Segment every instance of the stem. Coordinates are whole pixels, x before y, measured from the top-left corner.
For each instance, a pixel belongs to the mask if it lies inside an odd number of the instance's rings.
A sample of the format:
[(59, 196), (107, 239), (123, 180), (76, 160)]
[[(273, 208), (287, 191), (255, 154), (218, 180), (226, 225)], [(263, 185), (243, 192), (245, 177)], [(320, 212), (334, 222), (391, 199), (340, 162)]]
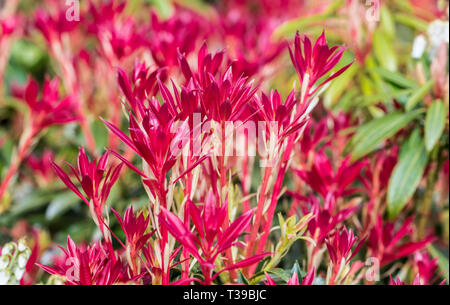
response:
[(3, 198), (4, 194), (8, 188), (9, 185), (12, 179), (15, 175), (18, 169), (24, 158), (28, 155), (32, 142), (35, 133), (32, 127), (30, 132), (25, 132), (23, 135), (23, 139), (19, 142), (21, 143), (18, 150), (18, 153), (12, 162), (0, 186), (0, 199)]
[[(427, 179), (427, 184), (425, 193), (423, 203), (420, 207), (419, 213), (420, 217), (418, 228), (418, 239), (424, 238), (426, 225), (429, 220), (430, 212), (433, 201), (433, 196), (435, 183), (438, 179), (439, 169), (441, 165), (440, 162), (437, 162), (436, 166), (430, 170)], [(440, 152), (439, 152), (437, 148), (432, 151), (431, 159), (432, 158), (431, 162), (438, 160), (438, 156)]]
[[(185, 247), (183, 247), (182, 258), (186, 260), (182, 265), (182, 279), (187, 279), (189, 274), (189, 253)], [(187, 181), (186, 186), (186, 192), (185, 196), (189, 196), (186, 198), (190, 198), (190, 192), (192, 180), (191, 173), (188, 173)], [(187, 204), (185, 205), (184, 220), (184, 224), (188, 227), (190, 227), (190, 219), (189, 210)], [(189, 168), (190, 158), (188, 158), (188, 163), (187, 168)]]
[[(69, 94), (77, 96), (79, 98), (78, 86), (76, 73), (73, 65), (64, 52), (63, 47), (60, 41), (56, 40), (51, 43), (51, 48), (54, 55), (61, 67), (62, 72), (64, 77), (63, 81), (66, 89)], [(80, 99), (80, 103), (78, 103), (78, 114), (80, 117), (80, 123), (82, 132), (85, 139), (88, 150), (95, 156), (96, 154), (96, 148), (95, 139), (88, 123), (86, 114), (84, 109), (81, 103), (81, 97)]]
[(281, 190), (283, 180), (287, 169), (287, 165), (289, 160), (293, 146), (295, 137), (291, 136), (289, 139), (289, 142), (283, 156), (283, 160), (279, 171), (277, 177), (274, 187), (270, 204), (269, 209), (267, 213), (267, 218), (261, 239), (259, 241), (257, 250), (255, 254), (259, 253), (264, 249), (268, 236), (272, 222), (279, 194)]
[(330, 285), (334, 285), (334, 283), (336, 279), (338, 270), (337, 271), (335, 267), (333, 267), (333, 271), (332, 275), (328, 284)]
[[(245, 133), (245, 148), (244, 146), (245, 152), (243, 157), (242, 166), (242, 178), (241, 182), (242, 186), (243, 197), (246, 197), (250, 192), (251, 183), (249, 173), (249, 161), (248, 146), (249, 144), (248, 133)], [(248, 199), (246, 199), (243, 203), (243, 213), (247, 212), (250, 208), (250, 204)]]
[(308, 270), (311, 270), (314, 266), (314, 260), (318, 250), (318, 247), (313, 246), (313, 249), (311, 254), (310, 259), (308, 266)]
[(3, 96), (4, 78), (5, 72), (9, 57), (11, 43), (11, 39), (10, 37), (7, 37), (3, 38), (3, 41), (0, 41), (0, 49), (2, 50), (2, 54), (0, 56), (0, 96)]
[(94, 221), (97, 225), (99, 228), (107, 247), (107, 249), (113, 262), (115, 263), (116, 262), (116, 258), (112, 244), (111, 236), (110, 235), (108, 236), (105, 231), (105, 226), (110, 231), (111, 231), (103, 218), (103, 206), (102, 206), (97, 198), (92, 198), (89, 203), (89, 207), (92, 214), (91, 215)]
[(226, 185), (226, 179), (225, 158), (225, 147), (226, 143), (225, 134), (225, 126), (223, 122), (221, 124), (221, 156), (219, 157), (220, 167), (220, 193), (221, 205), (224, 204), (223, 191), (223, 189)]
[(203, 268), (202, 267), (202, 271), (203, 273), (205, 278), (204, 280), (204, 284), (207, 285), (211, 285), (212, 281), (211, 276), (211, 270), (212, 272), (211, 268), (207, 267)]
[[(225, 124), (222, 120), (221, 125), (221, 156), (219, 156), (220, 168), (220, 201), (221, 207), (225, 202), (224, 193), (223, 191), (226, 186), (227, 182), (226, 175), (225, 161), (226, 143)], [(232, 254), (231, 247), (225, 251), (225, 255), (227, 259), (225, 262), (225, 266), (229, 266), (233, 264), (233, 259)], [(225, 220), (222, 225), (224, 232), (228, 228), (229, 224), (229, 216), (228, 209), (227, 207), (226, 212)], [(237, 278), (237, 273), (234, 269), (229, 271), (230, 276), (233, 283)]]
[[(17, 28), (9, 35), (5, 35), (0, 38), (0, 50), (2, 50), (0, 56), (0, 96), (3, 96), (4, 84), (4, 78), (6, 67), (10, 56), (10, 50), (13, 40), (17, 34)], [(16, 12), (19, 0), (10, 0), (5, 2), (4, 2), (3, 6), (0, 10), (0, 19), (2, 19), (6, 16), (13, 16)]]
[(249, 243), (247, 249), (247, 257), (249, 257), (253, 254), (254, 246), (256, 239), (257, 234), (259, 231), (265, 203), (265, 195), (268, 182), (272, 172), (272, 167), (267, 167), (269, 168), (266, 168), (260, 193), (259, 199), (257, 205), (257, 210), (255, 220), (250, 236)]
[[(279, 194), (281, 190), (282, 184), (287, 168), (292, 151), (294, 146), (297, 133), (294, 133), (289, 136), (287, 146), (282, 155), (282, 160), (273, 191), (270, 205), (267, 214), (267, 218), (261, 239), (259, 241), (257, 250), (255, 254), (261, 253), (265, 246), (270, 230)], [(308, 79), (302, 87), (302, 91), (300, 101), (300, 105), (304, 105), (308, 99), (310, 90), (309, 82)], [(296, 113), (293, 117), (298, 117), (303, 107), (298, 107)], [(256, 265), (253, 265), (250, 270), (254, 272)]]

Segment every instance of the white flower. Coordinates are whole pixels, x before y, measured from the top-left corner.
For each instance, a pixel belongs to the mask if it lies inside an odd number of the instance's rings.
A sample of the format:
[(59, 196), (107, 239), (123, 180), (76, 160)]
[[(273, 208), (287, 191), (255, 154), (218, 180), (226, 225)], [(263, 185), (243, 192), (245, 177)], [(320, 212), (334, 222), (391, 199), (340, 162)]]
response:
[(2, 251), (1, 255), (3, 256), (8, 254), (12, 254), (14, 250), (15, 247), (14, 246), (12, 243), (10, 243), (6, 244), (2, 249)]
[(28, 260), (28, 256), (26, 254), (22, 253), (18, 255), (17, 260), (17, 265), (21, 268), (25, 268), (26, 265)]
[(426, 39), (424, 35), (418, 35), (415, 39), (413, 43), (413, 45), (411, 55), (412, 58), (417, 59), (421, 58), (426, 48), (427, 44), (427, 43)]
[(26, 250), (27, 248), (25, 241), (22, 239), (18, 241), (18, 251), (22, 252)]
[(0, 259), (0, 270), (6, 269), (10, 262), (10, 260), (9, 256), (5, 255), (6, 256), (1, 256)]
[(0, 285), (4, 285), (8, 284), (9, 280), (11, 276), (11, 272), (8, 270), (3, 270), (1, 271), (0, 272)]
[(20, 280), (25, 272), (25, 269), (18, 266), (17, 266), (14, 271), (14, 275), (16, 279)]
[(437, 54), (438, 50), (442, 43), (449, 43), (449, 21), (444, 21), (437, 19), (429, 24), (427, 31), (429, 43), (430, 43), (430, 51), (429, 49), (430, 58), (433, 59)]

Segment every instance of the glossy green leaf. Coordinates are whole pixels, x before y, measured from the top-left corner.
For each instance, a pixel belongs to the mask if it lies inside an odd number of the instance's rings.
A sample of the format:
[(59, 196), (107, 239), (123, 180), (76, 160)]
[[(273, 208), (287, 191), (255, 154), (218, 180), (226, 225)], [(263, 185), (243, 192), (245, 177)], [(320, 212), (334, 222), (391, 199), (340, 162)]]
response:
[(356, 98), (359, 94), (357, 89), (355, 88), (351, 88), (351, 89), (346, 91), (342, 97), (339, 100), (333, 107), (333, 111), (337, 112), (341, 111), (345, 112), (349, 112), (351, 110), (355, 103)]
[(393, 72), (380, 67), (379, 67), (371, 69), (371, 70), (379, 75), (385, 80), (392, 83), (397, 86), (403, 88), (407, 89), (408, 88), (417, 88), (417, 83), (407, 78), (401, 74), (397, 72)]
[(5, 171), (6, 172), (9, 167), (9, 165), (11, 162), (11, 158), (13, 154), (14, 148), (15, 150), (14, 142), (10, 139), (6, 138), (4, 134), (0, 134), (0, 138), (5, 137), (5, 139), (0, 147), (0, 179), (2, 179), (4, 174), (3, 171)]
[(386, 92), (378, 94), (369, 95), (360, 97), (357, 99), (358, 103), (361, 103), (361, 107), (362, 106), (366, 107), (378, 102), (383, 101), (381, 102), (386, 102), (391, 99), (398, 98), (403, 96), (407, 96), (411, 92), (410, 88), (405, 90), (399, 90), (391, 92)]
[(55, 219), (63, 214), (81, 201), (81, 199), (71, 191), (69, 191), (57, 195), (50, 203), (47, 208), (45, 214), (46, 219), (50, 221)]
[(274, 268), (269, 271), (270, 274), (273, 274), (277, 276), (283, 280), (284, 282), (288, 282), (291, 276), (291, 274), (283, 269), (279, 268)]
[(278, 38), (295, 34), (297, 30), (299, 30), (311, 25), (311, 24), (319, 22), (323, 22), (329, 18), (329, 16), (325, 15), (313, 15), (315, 16), (306, 17), (298, 19), (292, 20), (290, 20), (282, 24), (273, 32), (273, 36), (274, 38)]
[(15, 203), (9, 211), (8, 218), (13, 220), (14, 218), (41, 208), (50, 202), (54, 195), (53, 191), (48, 189), (41, 189), (24, 195), (19, 198), (14, 198), (17, 199)]
[(393, 44), (384, 31), (378, 30), (374, 32), (373, 39), (373, 50), (376, 58), (382, 67), (389, 71), (393, 72), (397, 71), (397, 57), (395, 52), (392, 48)]
[(169, 18), (173, 13), (174, 9), (171, 1), (163, 0), (150, 0), (150, 4), (155, 7), (155, 8), (163, 18)]
[(203, 14), (205, 14), (209, 11), (211, 10), (207, 3), (201, 0), (173, 0), (174, 4), (178, 4), (184, 7), (186, 7), (195, 11), (196, 12)]
[(447, 281), (447, 283), (450, 281), (449, 276), (449, 260), (447, 256), (432, 245), (431, 244), (428, 248), (428, 249), (430, 253), (433, 257), (438, 259), (438, 261), (437, 262), (440, 270)]
[(399, 112), (395, 112), (376, 119), (358, 128), (350, 143), (350, 147), (352, 147), (353, 159), (355, 160), (360, 158), (376, 149), (382, 142), (392, 136), (405, 126), (419, 114), (419, 111), (404, 114)]
[(97, 146), (97, 147), (102, 148), (107, 146), (108, 138), (108, 130), (103, 122), (99, 120), (97, 120), (91, 123), (91, 129), (93, 133), (94, 139)]
[(246, 285), (249, 285), (249, 282), (246, 278), (242, 273), (240, 270), (238, 273), (238, 283)]
[(394, 16), (394, 18), (396, 21), (405, 25), (421, 31), (426, 31), (428, 27), (428, 23), (416, 17), (415, 17), (411, 14), (405, 14), (399, 13)]
[(387, 6), (383, 5), (382, 7), (381, 5), (381, 15), (380, 13), (381, 20), (381, 24), (386, 34), (389, 35), (389, 38), (395, 38), (395, 23), (392, 15)]
[(348, 91), (349, 85), (354, 78), (356, 74), (360, 67), (360, 66), (354, 63), (339, 77), (332, 80), (330, 87), (325, 91), (324, 96), (324, 103), (327, 107), (331, 107), (335, 105), (335, 104), (343, 94), (343, 93)]
[(398, 157), (400, 159), (402, 159), (405, 154), (416, 146), (420, 145), (422, 140), (421, 136), (420, 131), (417, 127), (411, 134), (407, 140), (402, 144)]
[(332, 2), (324, 13), (306, 17), (303, 16), (299, 18), (287, 21), (282, 24), (273, 32), (273, 36), (276, 38), (293, 35), (297, 30), (302, 31), (306, 27), (311, 25), (315, 23), (320, 23), (330, 18), (332, 14), (344, 4), (344, 0), (337, 0)]
[(300, 283), (306, 274), (302, 271), (298, 262), (299, 261), (296, 261), (291, 270), (291, 277), (295, 274), (293, 273), (297, 273), (297, 277), (299, 281)]
[(446, 108), (443, 102), (439, 100), (435, 100), (430, 106), (427, 111), (425, 123), (425, 144), (428, 151), (431, 151), (441, 136), (443, 131), (444, 131), (446, 118), (447, 113)]
[(37, 65), (45, 59), (46, 55), (45, 51), (36, 45), (24, 39), (15, 41), (13, 44), (11, 50), (11, 60), (26, 68), (30, 69)]
[(411, 95), (407, 101), (405, 107), (407, 111), (409, 111), (415, 107), (432, 88), (434, 83), (435, 82), (431, 80), (422, 86), (416, 89)]
[(394, 169), (389, 181), (387, 197), (388, 207), (388, 213), (391, 220), (393, 220), (403, 208), (413, 195), (416, 190), (423, 175), (428, 159), (428, 155), (423, 141), (420, 137), (418, 131), (412, 134), (407, 142), (403, 146), (397, 163)]

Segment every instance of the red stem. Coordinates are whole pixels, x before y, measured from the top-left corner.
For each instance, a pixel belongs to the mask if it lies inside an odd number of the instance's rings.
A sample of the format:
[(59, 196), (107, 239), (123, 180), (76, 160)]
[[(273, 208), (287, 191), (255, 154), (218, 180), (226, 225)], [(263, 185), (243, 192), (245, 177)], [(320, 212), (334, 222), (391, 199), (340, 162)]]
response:
[(259, 199), (257, 205), (257, 209), (254, 226), (253, 224), (252, 229), (250, 236), (249, 243), (247, 249), (247, 257), (250, 257), (253, 253), (254, 248), (256, 240), (257, 234), (259, 231), (265, 203), (265, 195), (268, 182), (272, 172), (272, 167), (267, 167), (269, 168), (266, 168), (261, 189)]
[[(287, 146), (283, 153), (281, 166), (277, 176), (273, 191), (270, 205), (267, 214), (267, 218), (263, 232), (262, 237), (258, 241), (258, 247), (255, 255), (261, 253), (265, 246), (270, 230), (279, 194), (281, 190), (283, 180), (286, 172), (289, 159), (294, 146), (297, 133), (294, 133), (289, 136)], [(305, 93), (299, 104), (303, 105), (309, 99), (310, 86), (307, 86)], [(250, 267), (250, 274), (253, 274), (257, 266), (256, 264)], [(303, 107), (298, 107), (297, 112), (294, 117), (298, 117)]]
[[(250, 184), (248, 179), (249, 177), (249, 168), (248, 170), (249, 162), (248, 147), (249, 143), (248, 138), (248, 133), (245, 133), (245, 155), (243, 156), (242, 169), (242, 180), (241, 180), (243, 196), (246, 197), (250, 192)], [(250, 208), (250, 203), (248, 199), (246, 199), (243, 203), (243, 213), (247, 212)]]
[[(225, 199), (223, 195), (223, 190), (226, 186), (227, 181), (226, 178), (225, 158), (226, 144), (225, 124), (222, 120), (221, 125), (221, 156), (219, 156), (220, 168), (220, 197), (221, 205), (225, 204)], [(227, 259), (224, 263), (226, 267), (233, 264), (233, 259), (232, 255), (231, 248), (229, 248), (225, 251), (225, 255)], [(224, 230), (228, 228), (229, 224), (229, 220), (228, 209), (226, 209), (226, 213), (225, 220), (222, 226)], [(237, 275), (236, 270), (230, 270), (229, 272), (231, 280), (234, 281), (237, 279)]]
[(0, 199), (2, 199), (12, 179), (15, 175), (19, 167), (23, 160), (27, 155), (32, 142), (33, 138), (35, 134), (34, 129), (27, 137), (24, 141), (22, 145), (20, 147), (16, 158), (10, 166), (7, 173), (0, 186)]

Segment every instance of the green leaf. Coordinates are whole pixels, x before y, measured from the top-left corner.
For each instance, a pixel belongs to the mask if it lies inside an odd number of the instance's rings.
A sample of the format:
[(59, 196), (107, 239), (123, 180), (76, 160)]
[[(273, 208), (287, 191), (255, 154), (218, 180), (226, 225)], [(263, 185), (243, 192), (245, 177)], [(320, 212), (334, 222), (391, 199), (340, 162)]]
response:
[(292, 35), (298, 30), (303, 29), (309, 26), (314, 23), (321, 22), (325, 21), (330, 17), (326, 15), (315, 15), (309, 17), (291, 20), (288, 21), (280, 25), (273, 33), (273, 37), (275, 38), (279, 38)]
[(174, 9), (171, 1), (163, 0), (150, 0), (150, 4), (155, 7), (155, 8), (161, 16), (161, 17), (166, 18), (170, 18), (168, 17), (172, 16)]
[(334, 13), (338, 9), (344, 4), (344, 0), (337, 0), (332, 2), (324, 13), (311, 16), (307, 17), (303, 17), (296, 19), (290, 20), (283, 23), (273, 32), (273, 37), (278, 38), (287, 36), (295, 34), (296, 30), (304, 31), (305, 27), (307, 27), (315, 23), (321, 23), (325, 21), (331, 17)]
[(388, 213), (391, 220), (393, 220), (403, 208), (412, 196), (417, 188), (422, 177), (428, 160), (428, 155), (422, 139), (420, 139), (418, 130), (411, 135), (409, 140), (403, 145), (398, 162), (395, 167), (389, 181), (387, 198), (388, 204)]
[(438, 263), (439, 268), (448, 283), (450, 281), (449, 276), (449, 259), (440, 251), (435, 247), (431, 244), (428, 248), (428, 249), (430, 253), (433, 257), (438, 259), (437, 263)]
[(198, 13), (203, 14), (207, 14), (211, 9), (211, 7), (205, 2), (201, 0), (173, 0), (174, 4), (179, 4), (179, 5), (190, 9), (193, 10)]
[(405, 25), (421, 31), (426, 31), (428, 27), (428, 23), (420, 19), (415, 17), (411, 14), (407, 14), (399, 13), (394, 16), (394, 18), (397, 22), (402, 23)]
[(446, 118), (446, 108), (444, 104), (441, 100), (435, 100), (431, 105), (427, 111), (425, 122), (425, 142), (427, 150), (431, 151), (441, 136), (443, 131), (444, 131)]
[(434, 82), (435, 81), (431, 80), (430, 81), (415, 90), (409, 98), (406, 103), (405, 110), (409, 111), (415, 107), (419, 101), (421, 101), (426, 94), (432, 89)]
[(405, 154), (416, 146), (420, 145), (422, 140), (421, 137), (420, 131), (417, 127), (411, 134), (407, 140), (402, 144), (398, 157), (398, 159), (402, 159)]
[(411, 93), (411, 89), (408, 89), (404, 90), (399, 90), (391, 92), (385, 92), (383, 93), (364, 96), (357, 98), (357, 103), (361, 102), (361, 106), (366, 107), (378, 102), (382, 101), (386, 103), (389, 100), (403, 96), (407, 95), (407, 94)]
[(18, 40), (13, 43), (11, 50), (11, 60), (18, 63), (20, 65), (30, 69), (41, 61), (46, 55), (44, 51), (36, 45), (26, 40), (22, 39), (23, 40)]
[(268, 272), (277, 276), (283, 280), (284, 282), (288, 282), (291, 276), (291, 274), (283, 269), (279, 268), (275, 268), (271, 270)]
[(297, 260), (291, 270), (291, 277), (293, 276), (296, 271), (297, 275), (299, 281), (300, 283), (306, 274), (302, 271), (298, 262)]
[(382, 142), (395, 134), (404, 127), (419, 114), (419, 110), (405, 114), (399, 112), (395, 112), (373, 120), (358, 128), (356, 133), (350, 142), (350, 147), (352, 147), (353, 159), (354, 160), (358, 159), (371, 152), (377, 148)]
[(16, 217), (21, 216), (22, 214), (30, 212), (34, 210), (37, 210), (48, 204), (50, 200), (54, 197), (53, 191), (48, 189), (42, 189), (35, 191), (25, 195), (18, 200), (16, 200), (14, 204), (9, 211), (8, 218), (13, 219)]
[(249, 282), (248, 281), (242, 273), (240, 270), (238, 273), (238, 283), (246, 285), (249, 285)]
[(395, 29), (395, 23), (393, 17), (388, 8), (386, 5), (382, 5), (384, 6), (381, 6), (381, 24), (383, 28), (385, 33), (389, 35), (389, 38), (394, 39), (396, 30)]
[(383, 110), (376, 106), (371, 105), (367, 108), (372, 117), (376, 118), (380, 118), (384, 116), (385, 114), (385, 112)]
[(0, 134), (0, 139), (4, 138), (4, 141), (0, 147), (0, 179), (4, 178), (3, 177), (3, 171), (5, 171), (6, 172), (9, 167), (9, 165), (11, 162), (11, 158), (13, 155), (14, 147), (15, 149), (14, 142), (9, 138), (7, 138), (4, 134)]
[(339, 77), (331, 81), (331, 84), (324, 94), (324, 103), (327, 107), (331, 107), (335, 105), (335, 104), (340, 98), (342, 94), (348, 91), (349, 85), (354, 78), (360, 67), (358, 64), (354, 63)]
[(375, 57), (382, 67), (389, 71), (393, 72), (397, 71), (397, 59), (395, 51), (392, 48), (393, 44), (384, 31), (378, 30), (374, 32), (373, 39), (373, 49)]
[(332, 108), (336, 113), (340, 111), (347, 112), (349, 112), (352, 108), (356, 99), (356, 98), (359, 94), (358, 89), (354, 87), (350, 88), (352, 89), (347, 90), (344, 94), (339, 100)]
[(70, 209), (79, 202), (81, 201), (79, 197), (71, 191), (69, 191), (56, 195), (54, 199), (50, 203), (46, 209), (45, 216), (47, 220), (51, 221), (60, 216)]
[(97, 147), (102, 148), (107, 146), (108, 136), (108, 130), (105, 125), (101, 120), (96, 120), (90, 124), (93, 133), (94, 139), (97, 146)]
[(392, 83), (398, 87), (407, 89), (410, 88), (417, 88), (418, 86), (416, 82), (407, 78), (400, 73), (396, 72), (393, 72), (380, 67), (375, 67), (377, 68), (372, 68), (371, 70), (379, 75), (385, 80)]

